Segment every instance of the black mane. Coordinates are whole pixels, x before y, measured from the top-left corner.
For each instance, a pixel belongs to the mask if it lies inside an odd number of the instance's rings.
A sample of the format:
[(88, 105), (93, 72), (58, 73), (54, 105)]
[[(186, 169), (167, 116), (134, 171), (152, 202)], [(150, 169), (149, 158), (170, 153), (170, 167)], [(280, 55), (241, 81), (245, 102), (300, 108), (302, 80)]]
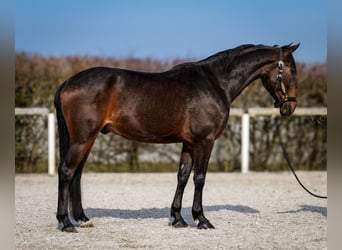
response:
[(198, 61), (192, 62), (187, 62), (179, 64), (173, 67), (171, 70), (187, 67), (205, 66), (209, 65), (214, 67), (218, 66), (223, 68), (228, 69), (231, 64), (238, 55), (241, 55), (258, 49), (273, 48), (268, 46), (263, 45), (245, 44), (244, 44), (231, 49), (228, 49), (223, 51), (217, 52), (217, 53), (206, 58)]

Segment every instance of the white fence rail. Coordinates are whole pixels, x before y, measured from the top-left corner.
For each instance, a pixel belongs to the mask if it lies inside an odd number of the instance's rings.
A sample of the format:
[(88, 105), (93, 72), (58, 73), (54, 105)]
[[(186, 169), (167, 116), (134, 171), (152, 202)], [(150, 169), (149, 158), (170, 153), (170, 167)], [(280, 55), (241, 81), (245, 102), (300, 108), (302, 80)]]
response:
[[(250, 117), (261, 116), (280, 116), (279, 109), (269, 108), (250, 108), (247, 113), (244, 113), (242, 109), (236, 109), (232, 108), (230, 112), (230, 116), (236, 116), (241, 117), (241, 173), (247, 173), (249, 169), (249, 157), (250, 137), (249, 133), (250, 129)], [(15, 108), (15, 115), (39, 115), (46, 116), (48, 120), (48, 127), (47, 131), (48, 135), (48, 174), (51, 175), (55, 174), (56, 166), (56, 156), (55, 151), (56, 145), (55, 138), (56, 134), (55, 121), (55, 113), (49, 113), (48, 108)], [(297, 108), (293, 115), (296, 116), (311, 116), (318, 115), (327, 116), (327, 108)]]

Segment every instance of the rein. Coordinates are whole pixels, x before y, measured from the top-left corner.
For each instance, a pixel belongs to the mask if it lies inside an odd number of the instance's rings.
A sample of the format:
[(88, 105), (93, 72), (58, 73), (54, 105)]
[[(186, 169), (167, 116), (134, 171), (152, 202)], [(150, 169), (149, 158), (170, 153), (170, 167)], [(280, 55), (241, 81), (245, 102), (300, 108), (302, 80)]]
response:
[(327, 196), (323, 196), (313, 193), (304, 186), (297, 176), (291, 162), (287, 152), (284, 144), (282, 140), (280, 130), (279, 125), (277, 121), (277, 119), (275, 119), (275, 126), (277, 134), (278, 134), (279, 140), (280, 145), (282, 149), (282, 151), (286, 160), (288, 164), (288, 166), (291, 170), (295, 177), (297, 181), (303, 189), (311, 195), (317, 198), (326, 199), (327, 199)]
[[(286, 91), (285, 85), (282, 79), (283, 68), (284, 66), (282, 49), (280, 47), (279, 50), (278, 72), (275, 82), (275, 84), (280, 84), (280, 88), (283, 96), (281, 100), (277, 100), (274, 104), (274, 107), (277, 108), (281, 107), (284, 103), (289, 102), (294, 102), (296, 101), (296, 97), (288, 97)], [(275, 118), (275, 123), (276, 133), (278, 134), (280, 146), (281, 146), (283, 154), (287, 162), (288, 166), (294, 175), (297, 181), (303, 189), (311, 195), (317, 198), (326, 199), (327, 199), (327, 196), (324, 196), (318, 195), (312, 192), (305, 187), (297, 176), (295, 171), (290, 160), (289, 156), (287, 152), (281, 136), (279, 125), (276, 119)]]
[(278, 68), (278, 72), (277, 77), (275, 81), (276, 84), (280, 84), (280, 86), (282, 94), (283, 95), (281, 100), (277, 100), (274, 104), (274, 107), (277, 108), (281, 107), (284, 103), (289, 102), (296, 102), (296, 97), (288, 97), (286, 91), (285, 85), (282, 79), (282, 75), (284, 66), (282, 49), (280, 47), (279, 50), (279, 55)]

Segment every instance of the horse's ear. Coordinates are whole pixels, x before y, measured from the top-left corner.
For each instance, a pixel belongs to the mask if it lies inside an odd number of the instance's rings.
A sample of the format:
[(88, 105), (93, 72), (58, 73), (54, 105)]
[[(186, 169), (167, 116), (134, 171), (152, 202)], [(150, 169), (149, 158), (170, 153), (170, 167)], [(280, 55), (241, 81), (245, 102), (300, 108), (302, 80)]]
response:
[(300, 45), (300, 43), (298, 43), (298, 44), (290, 46), (289, 47), (290, 52), (293, 53)]
[(284, 56), (287, 57), (287, 55), (288, 55), (294, 52), (300, 45), (300, 43), (296, 44), (297, 45), (292, 45), (292, 42), (291, 44), (283, 46), (282, 48), (284, 52)]

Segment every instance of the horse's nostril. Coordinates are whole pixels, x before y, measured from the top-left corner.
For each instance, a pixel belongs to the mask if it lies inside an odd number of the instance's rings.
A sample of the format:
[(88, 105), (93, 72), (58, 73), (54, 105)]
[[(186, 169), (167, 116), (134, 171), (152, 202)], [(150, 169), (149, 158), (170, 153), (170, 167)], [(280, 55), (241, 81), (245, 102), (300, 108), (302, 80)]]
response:
[(291, 115), (292, 111), (291, 108), (291, 104), (289, 103), (284, 103), (280, 109), (280, 111), (281, 115), (286, 116), (287, 116)]
[(288, 102), (286, 105), (286, 114), (289, 115), (291, 114), (291, 106)]

